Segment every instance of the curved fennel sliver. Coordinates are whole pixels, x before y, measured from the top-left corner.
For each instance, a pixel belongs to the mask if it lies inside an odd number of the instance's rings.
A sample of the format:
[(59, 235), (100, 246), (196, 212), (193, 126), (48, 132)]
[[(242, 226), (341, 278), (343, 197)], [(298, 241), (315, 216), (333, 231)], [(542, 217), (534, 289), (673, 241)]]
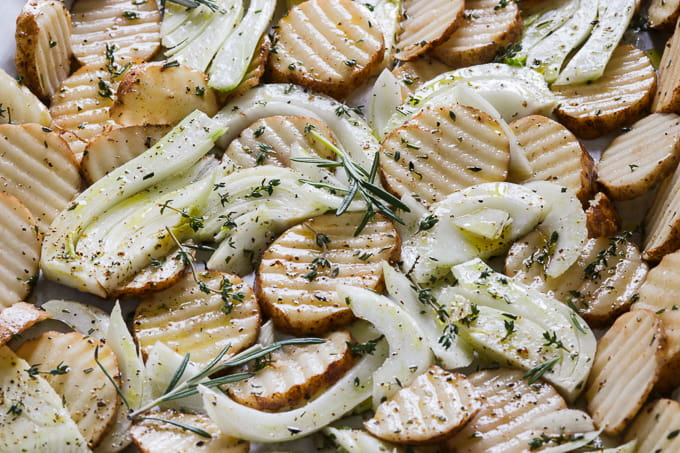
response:
[(56, 299), (43, 303), (40, 307), (51, 314), (53, 318), (62, 322), (74, 330), (84, 335), (93, 337), (100, 340), (106, 338), (106, 334), (109, 327), (110, 317), (108, 313), (97, 307), (84, 303), (67, 300)]
[(328, 424), (340, 418), (370, 396), (372, 388), (372, 376), (384, 361), (387, 354), (385, 343), (380, 342), (373, 354), (368, 354), (361, 358), (357, 364), (332, 386), (318, 397), (301, 407), (290, 411), (275, 413), (264, 412), (241, 405), (222, 393), (203, 386), (198, 387), (203, 399), (205, 410), (224, 434), (246, 440), (266, 443), (293, 440), (305, 436), (323, 428)]

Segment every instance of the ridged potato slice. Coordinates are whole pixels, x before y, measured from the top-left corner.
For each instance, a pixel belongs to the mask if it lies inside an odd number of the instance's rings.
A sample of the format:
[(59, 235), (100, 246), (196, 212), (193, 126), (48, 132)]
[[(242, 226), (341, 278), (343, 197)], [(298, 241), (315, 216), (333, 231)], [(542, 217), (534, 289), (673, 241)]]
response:
[(370, 12), (358, 2), (347, 0), (328, 1), (318, 0), (309, 0), (294, 7), (278, 22), (273, 39), (273, 46), (269, 56), (268, 63), (271, 78), (277, 82), (288, 82), (301, 85), (327, 94), (339, 98), (346, 96), (362, 83), (379, 67), (384, 55), (384, 41), (382, 32)]
[(71, 9), (73, 29), (72, 38), (73, 53), (80, 63), (84, 65), (104, 63), (106, 59), (106, 47), (116, 46), (116, 58), (128, 59), (133, 57), (147, 60), (153, 56), (160, 47), (160, 27), (161, 15), (155, 0), (136, 1), (132, 0), (75, 0)]
[(80, 166), (82, 173), (89, 184), (92, 184), (116, 168), (141, 154), (152, 146), (170, 130), (170, 126), (161, 126), (152, 125), (148, 126), (131, 126), (114, 129), (95, 138), (90, 142), (85, 150)]
[(357, 237), (354, 233), (364, 214), (359, 211), (338, 216), (328, 214), (313, 218), (289, 229), (273, 242), (264, 253), (255, 277), (255, 289), (264, 312), (272, 318), (278, 329), (295, 334), (318, 334), (348, 323), (355, 318), (345, 301), (339, 298), (335, 290), (337, 285), (359, 286), (378, 291), (383, 289), (382, 261), (398, 259), (400, 242), (398, 234), (392, 223), (379, 215), (365, 227)]
[(655, 113), (644, 118), (632, 125), (629, 131), (619, 136), (605, 149), (597, 166), (598, 182), (604, 186), (611, 197), (616, 200), (628, 200), (641, 196), (672, 173), (680, 161), (680, 116), (672, 113)]
[(76, 332), (66, 333), (46, 332), (39, 337), (23, 343), (16, 352), (18, 356), (24, 359), (39, 372), (40, 376), (46, 379), (61, 397), (83, 436), (91, 447), (97, 444), (113, 421), (116, 414), (118, 403), (117, 391), (94, 360), (95, 349), (99, 346), (98, 359), (114, 380), (119, 374), (116, 356), (109, 346), (91, 337), (86, 337)]
[(13, 123), (11, 124), (37, 123), (47, 127), (51, 125), (51, 117), (47, 108), (27, 87), (19, 83), (16, 79), (0, 68), (0, 124)]
[(331, 143), (335, 143), (332, 132), (324, 123), (313, 118), (301, 117), (272, 116), (261, 119), (242, 131), (239, 136), (230, 143), (225, 153), (229, 157), (239, 166), (246, 168), (262, 165), (290, 166), (292, 154), (297, 146), (322, 158), (334, 160), (335, 153), (310, 134), (311, 130), (328, 139)]
[(465, 2), (461, 0), (406, 0), (403, 5), (403, 19), (399, 26), (401, 30), (397, 37), (395, 57), (399, 60), (407, 61), (423, 54), (438, 44), (448, 39), (455, 30), (461, 25)]
[(510, 156), (508, 139), (497, 122), (489, 115), (476, 109), (458, 104), (429, 105), (390, 134), (382, 143), (380, 165), (382, 181), (387, 189), (398, 197), (413, 195), (423, 203), (428, 205), (441, 200), (453, 192), (473, 185), (487, 182), (504, 181), (507, 177)]
[(675, 25), (680, 13), (680, 1), (676, 0), (653, 0), (649, 2), (647, 13), (648, 17), (647, 24), (654, 29), (664, 29), (669, 30)]
[[(9, 307), (26, 298), (37, 281), (39, 269), (39, 261), (42, 239), (41, 235), (39, 234), (35, 218), (25, 206), (16, 198), (0, 191), (0, 231), (3, 237), (2, 246), (3, 263), (0, 267), (0, 310), (4, 307)], [(0, 318), (3, 312), (0, 311)]]
[[(199, 279), (209, 288), (218, 292), (207, 293), (201, 290), (190, 272), (186, 274), (176, 284), (141, 301), (136, 310), (133, 323), (133, 333), (143, 353), (147, 355), (156, 342), (160, 341), (175, 351), (183, 355), (189, 353), (191, 361), (199, 366), (208, 364), (227, 344), (231, 345), (224, 359), (228, 358), (255, 343), (261, 321), (260, 310), (252, 290), (237, 276), (214, 271), (197, 273)], [(222, 297), (221, 291), (227, 296), (225, 301)]]
[(605, 325), (630, 306), (647, 274), (647, 266), (642, 260), (636, 245), (624, 236), (591, 238), (585, 244), (577, 261), (566, 272), (556, 279), (546, 277), (544, 269), (550, 247), (550, 238), (536, 231), (515, 242), (508, 253), (505, 263), (505, 273), (539, 290), (553, 295), (564, 303), (571, 303), (578, 312), (590, 325), (599, 326)]
[(218, 111), (217, 92), (208, 86), (207, 76), (198, 70), (179, 64), (171, 66), (167, 63), (143, 63), (127, 71), (121, 79), (117, 89), (115, 100), (109, 111), (111, 119), (122, 126), (147, 125), (175, 125), (191, 112), (197, 109), (211, 116)]
[(17, 27), (15, 35), (17, 51), (15, 57), (15, 62), (18, 74), (23, 77), (24, 83), (39, 97), (46, 100), (50, 98), (61, 83), (70, 73), (71, 55), (71, 24), (70, 15), (63, 2), (54, 0), (30, 0), (24, 7), (16, 22)]
[(458, 453), (516, 453), (528, 451), (528, 443), (521, 441), (523, 433), (531, 431), (531, 422), (541, 416), (567, 408), (566, 402), (552, 386), (540, 380), (530, 385), (522, 377), (522, 371), (506, 369), (478, 371), (468, 376), (468, 380), (475, 388), (482, 402), (481, 409), (458, 433), (446, 441), (447, 451), (454, 451)]
[(432, 54), (443, 62), (456, 68), (471, 66), (490, 62), (499, 51), (518, 40), (522, 32), (522, 21), (518, 4), (512, 1), (502, 2), (495, 0), (470, 0), (465, 3), (465, 9), (462, 23), (448, 39), (434, 48)]
[(592, 199), (588, 201), (588, 206), (586, 210), (586, 220), (588, 231), (589, 238), (606, 237), (611, 237), (616, 235), (620, 229), (622, 220), (613, 202), (602, 192), (598, 192)]
[(0, 311), (0, 345), (3, 345), (30, 327), (39, 322), (52, 317), (48, 312), (37, 308), (33, 305), (25, 302), (17, 302)]
[(552, 89), (559, 103), (554, 113), (561, 122), (578, 136), (584, 138), (595, 138), (617, 129), (636, 120), (649, 106), (656, 86), (655, 69), (644, 52), (629, 44), (622, 44), (615, 49), (605, 69), (603, 76), (589, 84), (566, 86)]
[(409, 61), (392, 70), (393, 75), (401, 82), (408, 91), (413, 92), (428, 81), (443, 73), (451, 70), (451, 67), (433, 58), (426, 56), (423, 56)]
[(676, 56), (680, 54), (680, 34), (674, 33), (665, 44), (663, 54), (659, 65), (657, 89), (655, 95), (651, 108), (653, 112), (673, 112), (680, 113), (680, 63)]
[(372, 434), (381, 439), (402, 444), (416, 444), (440, 441), (448, 437), (463, 427), (481, 409), (481, 400), (474, 387), (463, 374), (447, 372), (437, 366), (431, 366), (425, 373), (419, 376), (409, 385), (401, 389), (392, 397), (378, 406), (373, 417), (364, 423), (365, 428)]
[(355, 363), (349, 347), (353, 339), (348, 331), (336, 331), (324, 337), (325, 343), (310, 345), (290, 345), (274, 352), (264, 361), (256, 364), (248, 371), (255, 372), (254, 376), (246, 380), (231, 384), (226, 387), (229, 394), (235, 401), (258, 410), (271, 411), (285, 411), (300, 407), (337, 381)]
[(247, 453), (250, 449), (249, 442), (224, 435), (208, 416), (201, 414), (190, 414), (169, 410), (159, 412), (148, 412), (145, 416), (167, 420), (198, 428), (210, 434), (212, 438), (208, 439), (190, 431), (165, 422), (154, 420), (145, 420), (134, 423), (130, 430), (130, 434), (135, 444), (142, 453), (192, 453), (196, 452), (211, 453)]
[(583, 205), (589, 200), (595, 191), (595, 165), (592, 158), (579, 141), (569, 130), (559, 123), (546, 117), (538, 115), (532, 115), (513, 121), (510, 125), (531, 168), (532, 176), (523, 180), (513, 181), (519, 183), (541, 180), (552, 181), (558, 184), (572, 189)]
[(660, 184), (652, 204), (645, 216), (644, 223), (643, 259), (652, 262), (657, 262), (665, 255), (674, 251), (680, 247), (680, 214), (676, 208), (680, 202), (680, 167), (677, 167), (673, 174)]
[(37, 124), (13, 125), (0, 125), (0, 190), (15, 196), (28, 208), (36, 219), (40, 231), (45, 232), (58, 213), (67, 207), (69, 203), (79, 191), (81, 187), (81, 179), (76, 161), (69, 147), (58, 134)]
[(659, 377), (665, 358), (664, 352), (666, 339), (661, 319), (652, 311), (640, 309), (626, 313), (620, 316), (604, 336), (600, 339), (585, 393), (589, 412), (598, 427), (604, 430), (605, 434), (616, 435), (622, 432), (628, 423), (636, 414), (649, 396)]
[(680, 427), (680, 402), (663, 398), (648, 403), (639, 413), (630, 426), (625, 437), (626, 441), (637, 440), (637, 453), (655, 453), (680, 451), (680, 436), (678, 436)]

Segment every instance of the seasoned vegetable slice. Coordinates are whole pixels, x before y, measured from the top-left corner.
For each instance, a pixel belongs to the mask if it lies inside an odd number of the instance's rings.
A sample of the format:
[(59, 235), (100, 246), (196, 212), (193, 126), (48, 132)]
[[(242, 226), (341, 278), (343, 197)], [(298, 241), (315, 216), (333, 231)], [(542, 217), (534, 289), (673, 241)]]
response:
[(637, 440), (637, 453), (643, 453), (670, 452), (680, 450), (680, 437), (678, 436), (680, 427), (680, 403), (670, 399), (663, 398), (648, 403), (639, 413), (632, 423), (625, 437), (626, 440)]
[(677, 57), (680, 47), (680, 35), (674, 33), (666, 43), (659, 66), (657, 88), (651, 108), (653, 112), (680, 112), (680, 85), (677, 78), (680, 74), (680, 64)]
[(52, 317), (48, 312), (37, 308), (33, 305), (25, 302), (17, 302), (12, 305), (3, 309), (0, 313), (0, 345), (3, 345), (36, 323)]
[(655, 29), (671, 29), (674, 24), (675, 24), (680, 13), (680, 2), (676, 0), (653, 0), (649, 3), (648, 10), (648, 25)]
[(655, 262), (663, 258), (665, 254), (673, 252), (680, 246), (680, 218), (677, 211), (673, 208), (680, 201), (680, 168), (676, 168), (672, 175), (664, 180), (660, 185), (656, 193), (653, 203), (645, 215), (644, 224), (643, 258), (648, 261)]
[(0, 124), (4, 124), (11, 123), (15, 124), (32, 123), (38, 123), (46, 127), (50, 126), (51, 122), (51, 117), (47, 108), (26, 86), (19, 84), (16, 79), (0, 68)]
[(425, 83), (443, 73), (451, 70), (451, 67), (443, 63), (436, 59), (427, 56), (423, 56), (404, 63), (392, 71), (393, 75), (401, 82), (405, 88), (412, 92), (420, 87)]
[(590, 238), (605, 237), (615, 236), (620, 230), (622, 220), (613, 202), (607, 195), (602, 192), (598, 192), (588, 203), (586, 211), (586, 221), (588, 232)]
[(455, 30), (461, 25), (465, 2), (461, 0), (405, 0), (403, 4), (403, 19), (400, 24), (400, 32), (397, 37), (395, 57), (399, 60), (407, 61), (425, 53), (438, 44), (448, 39)]

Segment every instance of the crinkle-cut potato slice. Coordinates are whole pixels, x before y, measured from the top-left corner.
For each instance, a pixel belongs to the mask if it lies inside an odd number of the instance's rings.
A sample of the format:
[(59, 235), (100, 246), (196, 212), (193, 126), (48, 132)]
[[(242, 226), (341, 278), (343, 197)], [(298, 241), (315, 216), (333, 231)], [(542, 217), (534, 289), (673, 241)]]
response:
[(17, 302), (0, 311), (0, 346), (5, 344), (30, 327), (39, 322), (52, 317), (49, 313), (29, 303), (23, 302)]
[(382, 261), (398, 259), (400, 243), (398, 234), (391, 222), (379, 215), (369, 222), (359, 235), (354, 234), (363, 217), (363, 211), (340, 215), (328, 214), (313, 218), (289, 229), (273, 242), (264, 253), (255, 277), (255, 289), (264, 312), (270, 316), (278, 329), (298, 335), (319, 334), (348, 323), (355, 318), (345, 301), (339, 298), (335, 290), (338, 285), (360, 286), (380, 292), (384, 287)]
[[(39, 261), (42, 239), (37, 227), (36, 220), (29, 210), (15, 196), (0, 192), (0, 229), (2, 240), (2, 250), (3, 262), (0, 268), (0, 310), (4, 307), (9, 307), (26, 298), (37, 281), (39, 269)], [(0, 319), (2, 315), (0, 311)]]
[(39, 230), (44, 233), (58, 213), (65, 209), (81, 188), (81, 179), (77, 163), (65, 141), (55, 132), (36, 124), (14, 125), (0, 125), (0, 190), (15, 196), (28, 208), (36, 219)]
[(586, 222), (588, 230), (588, 234), (590, 238), (605, 237), (615, 236), (621, 228), (621, 218), (614, 204), (608, 196), (602, 192), (598, 192), (592, 199), (588, 201), (586, 212)]
[(461, 24), (448, 39), (434, 48), (432, 54), (443, 62), (456, 68), (470, 66), (490, 62), (499, 51), (518, 40), (521, 35), (523, 26), (519, 8), (517, 2), (500, 2), (496, 0), (471, 0), (465, 2), (465, 9)]
[(639, 413), (633, 421), (625, 436), (625, 441), (637, 440), (637, 453), (643, 453), (680, 452), (680, 438), (679, 434), (680, 426), (680, 403), (671, 399), (661, 398), (648, 403)]
[(409, 61), (392, 70), (393, 75), (400, 81), (409, 92), (413, 92), (428, 81), (443, 73), (451, 70), (451, 67), (433, 58), (426, 56), (420, 56), (420, 57)]
[(343, 330), (334, 332), (324, 337), (325, 343), (310, 345), (290, 345), (274, 352), (267, 358), (264, 368), (257, 370), (248, 370), (256, 372), (254, 376), (246, 380), (231, 384), (226, 387), (229, 394), (235, 401), (258, 410), (271, 411), (285, 411), (300, 407), (337, 381), (355, 363), (349, 346), (353, 340), (349, 332)]
[(394, 131), (384, 140), (381, 149), (380, 169), (382, 180), (388, 190), (398, 197), (413, 195), (423, 203), (428, 205), (441, 200), (455, 191), (480, 183), (504, 181), (507, 176), (510, 157), (509, 142), (497, 121), (487, 114), (474, 108), (457, 104), (441, 104), (427, 107)]
[(379, 67), (384, 55), (384, 41), (382, 32), (370, 12), (358, 2), (347, 0), (326, 1), (322, 0), (309, 0), (293, 8), (278, 23), (274, 33), (273, 44), (276, 49), (269, 54), (268, 65), (271, 78), (277, 82), (289, 82), (311, 88), (337, 98), (341, 98), (347, 95), (360, 85)]
[(461, 0), (405, 0), (403, 7), (403, 19), (400, 24), (400, 31), (397, 37), (395, 57), (399, 60), (407, 61), (425, 53), (438, 44), (447, 40), (462, 23), (465, 2)]
[(662, 57), (659, 65), (657, 90), (651, 108), (653, 112), (673, 112), (680, 113), (680, 61), (677, 57), (680, 53), (680, 34), (675, 33), (666, 41)]
[(365, 428), (372, 434), (380, 439), (401, 444), (419, 444), (440, 441), (448, 437), (465, 425), (481, 408), (481, 401), (474, 386), (462, 374), (448, 372), (437, 366), (431, 366), (426, 372), (419, 376), (409, 385), (401, 389), (389, 399), (378, 406), (373, 417), (364, 423)]
[(192, 453), (196, 452), (207, 453), (247, 453), (250, 449), (249, 442), (234, 438), (223, 434), (215, 424), (206, 414), (190, 414), (169, 410), (159, 412), (148, 412), (145, 416), (167, 420), (194, 427), (203, 430), (211, 435), (210, 440), (195, 433), (169, 423), (155, 420), (145, 420), (134, 423), (130, 429), (132, 440), (142, 453)]
[(673, 113), (654, 113), (640, 120), (631, 126), (629, 131), (619, 136), (605, 149), (597, 166), (598, 182), (604, 186), (610, 196), (616, 200), (628, 200), (641, 196), (672, 173), (680, 161), (680, 116)]
[(0, 110), (0, 124), (5, 124), (10, 123), (14, 124), (37, 123), (47, 127), (51, 125), (51, 117), (47, 108), (25, 85), (19, 83), (16, 79), (0, 68)]
[(87, 337), (77, 332), (63, 333), (50, 331), (43, 333), (40, 337), (23, 343), (15, 353), (27, 361), (55, 390), (61, 397), (83, 436), (91, 447), (96, 445), (105, 433), (114, 419), (118, 405), (118, 395), (115, 388), (95, 361), (95, 351), (98, 347), (98, 359), (110, 375), (116, 379), (119, 375), (118, 364), (114, 353), (109, 346), (92, 337)]
[(680, 205), (680, 167), (677, 167), (672, 175), (660, 184), (652, 204), (644, 218), (644, 225), (643, 258), (651, 262), (658, 262), (665, 255), (674, 251), (680, 247), (680, 213), (676, 207)]
[(75, 0), (71, 10), (73, 30), (71, 38), (73, 53), (82, 65), (99, 64), (106, 62), (107, 45), (116, 47), (116, 57), (124, 59), (137, 58), (148, 60), (155, 54), (160, 47), (160, 28), (161, 16), (156, 0), (135, 1), (131, 0)]
[(527, 444), (518, 442), (521, 434), (530, 430), (531, 422), (537, 418), (567, 408), (566, 402), (551, 385), (541, 380), (529, 385), (520, 370), (502, 369), (480, 371), (469, 375), (467, 379), (474, 387), (482, 402), (481, 409), (458, 433), (445, 442), (447, 450), (459, 453), (504, 453), (527, 452)]
[(588, 406), (588, 411), (599, 428), (609, 435), (617, 435), (622, 432), (628, 423), (637, 413), (649, 396), (658, 379), (665, 360), (666, 337), (661, 319), (652, 311), (641, 309), (622, 314), (599, 341), (596, 354), (586, 388), (585, 395)]
[(680, 0), (653, 0), (649, 2), (647, 13), (648, 17), (647, 24), (654, 29), (672, 29), (673, 25), (675, 25), (679, 15), (680, 15)]
[(90, 142), (85, 150), (80, 166), (83, 175), (89, 184), (92, 184), (116, 168), (141, 154), (151, 147), (170, 130), (169, 126), (148, 125), (146, 126), (128, 126), (111, 130), (95, 138)]
[(590, 325), (599, 326), (605, 325), (616, 316), (626, 310), (635, 299), (639, 289), (647, 274), (648, 267), (642, 260), (637, 246), (624, 235), (608, 238), (604, 237), (592, 238), (588, 240), (576, 262), (563, 274), (554, 280), (545, 276), (545, 265), (550, 247), (550, 238), (536, 230), (513, 244), (506, 258), (505, 265), (505, 273), (536, 289), (553, 295), (560, 301), (571, 304)]
[(656, 84), (656, 77), (654, 67), (645, 53), (632, 45), (626, 44), (617, 47), (612, 54), (602, 77), (589, 84), (566, 86), (552, 89), (559, 103), (555, 111), (557, 119), (578, 136), (584, 138), (595, 138), (617, 129), (638, 119), (650, 105)]
[(253, 344), (257, 338), (261, 319), (259, 306), (251, 288), (237, 276), (215, 271), (204, 271), (196, 275), (213, 292), (207, 293), (203, 292), (190, 273), (185, 274), (176, 284), (169, 288), (153, 294), (141, 301), (136, 310), (133, 323), (134, 335), (143, 353), (147, 355), (156, 342), (161, 342), (182, 355), (189, 353), (191, 361), (199, 366), (208, 364), (227, 344), (231, 345), (224, 359), (234, 355)]
[(71, 54), (71, 24), (70, 15), (63, 2), (55, 0), (30, 0), (24, 7), (16, 22), (17, 27), (15, 35), (17, 51), (15, 57), (15, 62), (19, 75), (23, 77), (24, 83), (38, 96), (43, 99), (49, 99), (61, 83), (70, 74)]
[(220, 102), (221, 105), (225, 104), (227, 100), (229, 100), (239, 96), (245, 93), (250, 89), (259, 85), (265, 72), (266, 64), (269, 57), (271, 46), (271, 40), (268, 35), (265, 34), (262, 38), (252, 58), (244, 76), (238, 86), (226, 94), (226, 97), (220, 97), (225, 99), (225, 102)]
[(531, 181), (551, 181), (572, 189), (583, 205), (589, 200), (595, 191), (595, 165), (592, 158), (572, 132), (559, 123), (549, 118), (539, 115), (532, 115), (513, 121), (510, 125), (531, 168), (532, 175), (524, 180), (514, 182), (521, 183)]
[(296, 147), (300, 147), (306, 151), (322, 158), (335, 160), (335, 153), (309, 133), (313, 131), (335, 144), (332, 133), (325, 123), (313, 118), (301, 117), (271, 116), (258, 120), (242, 131), (240, 135), (230, 143), (225, 153), (230, 158), (239, 166), (247, 168), (265, 164), (289, 167)]
[(157, 62), (140, 64), (127, 71), (120, 81), (113, 104), (110, 108), (109, 113), (112, 120), (123, 126), (146, 125), (175, 125), (191, 112), (198, 109), (210, 116), (214, 115), (219, 108), (215, 91), (208, 86), (208, 78), (203, 72), (183, 65), (171, 65)]

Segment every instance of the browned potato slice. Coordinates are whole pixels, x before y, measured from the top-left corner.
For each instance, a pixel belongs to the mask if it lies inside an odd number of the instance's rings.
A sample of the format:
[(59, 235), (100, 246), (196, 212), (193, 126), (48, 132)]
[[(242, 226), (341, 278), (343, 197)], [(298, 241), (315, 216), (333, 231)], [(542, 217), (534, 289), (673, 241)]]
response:
[(255, 375), (247, 380), (231, 384), (226, 389), (235, 401), (258, 410), (273, 411), (285, 411), (301, 406), (338, 380), (354, 363), (349, 346), (352, 339), (348, 331), (338, 331), (327, 335), (325, 343), (310, 345), (290, 345), (272, 353), (263, 364), (256, 363), (254, 369)]
[(107, 46), (111, 49), (115, 45), (115, 53), (117, 58), (128, 59), (134, 57), (146, 60), (153, 56), (160, 47), (160, 25), (161, 17), (156, 0), (75, 0), (72, 7), (72, 17), (73, 29), (72, 40), (73, 54), (82, 65), (100, 64), (106, 61)]
[(332, 132), (324, 123), (313, 118), (297, 117), (274, 116), (261, 119), (242, 131), (240, 135), (230, 143), (225, 153), (238, 165), (246, 168), (264, 164), (290, 167), (292, 154), (295, 146), (299, 146), (309, 152), (326, 159), (335, 159), (335, 153), (309, 133), (311, 130), (335, 143)]
[(365, 213), (356, 212), (337, 216), (330, 214), (319, 216), (292, 227), (275, 240), (264, 253), (256, 274), (255, 285), (258, 297), (263, 309), (272, 319), (277, 328), (293, 334), (318, 334), (348, 323), (355, 318), (344, 300), (339, 299), (335, 291), (337, 285), (359, 286), (378, 291), (383, 289), (382, 261), (396, 259), (399, 254), (399, 236), (393, 224), (378, 214), (357, 237), (354, 233)]
[(85, 178), (90, 185), (113, 170), (141, 154), (152, 146), (169, 131), (170, 127), (166, 126), (129, 126), (111, 130), (93, 139), (85, 150), (80, 167)]
[(45, 311), (37, 308), (33, 305), (25, 302), (17, 302), (12, 305), (3, 309), (0, 313), (0, 345), (4, 345), (13, 338), (38, 322), (51, 318), (51, 315)]
[(602, 77), (592, 83), (581, 85), (566, 86), (552, 89), (559, 103), (555, 111), (557, 118), (578, 136), (584, 138), (595, 138), (617, 129), (634, 121), (649, 107), (656, 84), (655, 69), (644, 52), (631, 45), (626, 44), (616, 47)]
[(588, 203), (586, 211), (586, 220), (589, 238), (606, 237), (616, 236), (621, 227), (621, 218), (616, 209), (612, 201), (602, 192), (598, 192)]
[(39, 261), (42, 238), (38, 231), (35, 218), (27, 208), (13, 196), (0, 191), (0, 230), (2, 234), (2, 248), (3, 263), (0, 267), (0, 310), (4, 307), (9, 307), (26, 298), (37, 281), (39, 269)]
[(402, 444), (417, 444), (441, 441), (459, 430), (478, 412), (481, 406), (481, 400), (474, 387), (462, 374), (448, 372), (437, 366), (431, 366), (425, 373), (419, 376), (407, 387), (401, 389), (388, 400), (379, 405), (373, 417), (364, 423), (365, 428), (372, 434), (381, 439)]
[(625, 437), (625, 441), (637, 440), (637, 453), (643, 453), (680, 452), (680, 436), (678, 436), (680, 427), (680, 402), (664, 398), (650, 402), (641, 410), (631, 425)]
[(468, 380), (475, 388), (482, 402), (481, 409), (461, 430), (446, 442), (447, 450), (459, 453), (485, 453), (490, 451), (508, 453), (526, 452), (528, 444), (515, 441), (524, 433), (531, 431), (531, 422), (541, 416), (566, 408), (566, 402), (552, 386), (542, 381), (529, 385), (522, 375), (521, 371), (505, 369), (476, 372), (468, 376)]
[(672, 173), (680, 160), (680, 116), (672, 113), (655, 113), (644, 118), (632, 125), (629, 131), (617, 137), (604, 152), (597, 166), (598, 182), (604, 186), (612, 198), (616, 200), (627, 200), (641, 196)]
[(426, 82), (443, 73), (451, 70), (451, 67), (435, 59), (425, 56), (420, 57), (406, 62), (392, 71), (393, 75), (411, 92), (415, 91)]
[(673, 112), (680, 113), (680, 64), (676, 58), (680, 53), (680, 34), (674, 32), (665, 45), (658, 72), (658, 84), (652, 106), (652, 112)]
[(644, 229), (645, 233), (643, 245), (643, 259), (652, 262), (657, 262), (666, 254), (674, 251), (680, 247), (680, 220), (679, 211), (675, 208), (680, 202), (680, 166), (660, 185), (652, 205), (644, 218)]
[(621, 433), (627, 424), (635, 415), (646, 401), (658, 379), (664, 361), (666, 338), (661, 320), (654, 312), (642, 309), (626, 313), (620, 316), (598, 343), (597, 351), (587, 385), (585, 395), (588, 405), (588, 410), (597, 426), (607, 434), (614, 435)]
[(543, 292), (549, 293), (565, 303), (570, 303), (589, 324), (599, 326), (606, 324), (620, 313), (626, 310), (634, 300), (639, 289), (647, 274), (647, 266), (642, 260), (636, 245), (624, 235), (611, 238), (602, 237), (589, 239), (576, 262), (566, 272), (556, 279), (546, 277), (544, 267), (547, 263), (550, 238), (536, 230), (514, 243), (508, 254), (505, 263), (505, 273)]
[[(271, 39), (266, 35), (264, 35), (246, 71), (246, 73), (239, 85), (232, 91), (227, 94), (226, 99), (231, 99), (241, 95), (259, 84), (264, 74), (271, 47)], [(219, 104), (223, 104), (226, 102), (222, 102)]]
[(99, 347), (98, 357), (103, 366), (114, 379), (119, 375), (118, 366), (115, 354), (107, 345), (91, 337), (86, 337), (76, 332), (67, 333), (47, 332), (36, 339), (27, 341), (20, 346), (16, 353), (31, 365), (31, 372), (38, 373), (45, 378), (61, 397), (83, 436), (91, 447), (96, 445), (105, 433), (116, 414), (118, 399), (117, 391), (94, 360), (95, 349)]
[(65, 209), (81, 188), (81, 180), (77, 164), (68, 146), (58, 134), (37, 124), (13, 125), (0, 125), (0, 190), (15, 196), (28, 208), (36, 219), (40, 231), (45, 232), (58, 213)]
[(522, 21), (518, 4), (513, 1), (500, 2), (496, 0), (470, 0), (465, 3), (465, 9), (461, 26), (445, 41), (434, 48), (433, 55), (442, 61), (456, 68), (470, 66), (490, 62), (499, 51), (518, 40), (522, 32)]
[(208, 271), (197, 274), (199, 279), (210, 289), (211, 293), (205, 293), (194, 280), (192, 274), (188, 273), (176, 284), (143, 300), (136, 309), (133, 325), (133, 332), (145, 356), (158, 340), (182, 355), (190, 353), (192, 362), (200, 366), (209, 363), (227, 344), (231, 345), (224, 359), (234, 355), (253, 344), (257, 337), (261, 319), (259, 307), (252, 291), (239, 277), (215, 271)]
[(384, 141), (381, 148), (380, 170), (383, 182), (388, 190), (398, 196), (413, 194), (426, 205), (441, 200), (451, 193), (466, 187), (485, 182), (504, 181), (507, 175), (510, 156), (508, 139), (496, 121), (487, 114), (471, 107), (455, 104), (448, 104), (427, 107), (394, 131)]
[(137, 447), (144, 453), (167, 453), (171, 452), (182, 453), (198, 452), (209, 453), (247, 453), (250, 449), (249, 442), (224, 435), (210, 418), (203, 414), (190, 414), (169, 410), (159, 412), (148, 412), (145, 416), (164, 420), (168, 420), (200, 429), (210, 434), (212, 439), (208, 439), (190, 431), (168, 423), (156, 420), (146, 420), (134, 423), (130, 430), (130, 434)]
[(309, 0), (293, 8), (278, 22), (273, 39), (275, 50), (270, 53), (268, 63), (272, 79), (277, 82), (290, 82), (311, 88), (338, 98), (346, 96), (365, 81), (380, 66), (384, 53), (384, 41), (382, 32), (370, 12), (358, 2), (347, 0), (326, 1), (320, 0)]
[(595, 165), (592, 158), (579, 141), (571, 132), (559, 123), (543, 116), (537, 115), (531, 115), (514, 121), (510, 125), (531, 168), (532, 176), (523, 180), (514, 182), (521, 183), (529, 181), (553, 181), (574, 191), (581, 202), (585, 204), (591, 197), (595, 190)]
[(648, 20), (647, 22), (650, 27), (656, 29), (671, 29), (676, 22), (680, 13), (680, 0), (652, 0), (649, 4), (647, 12), (648, 16)]
[(110, 108), (110, 118), (122, 126), (147, 125), (175, 125), (188, 114), (197, 109), (211, 116), (217, 112), (218, 106), (216, 92), (207, 85), (207, 76), (200, 71), (183, 65), (171, 65), (158, 62), (141, 64), (127, 71), (118, 85), (114, 103)]
[(17, 26), (15, 35), (17, 51), (15, 57), (17, 72), (24, 78), (24, 82), (36, 95), (45, 100), (50, 98), (61, 83), (70, 73), (71, 55), (71, 22), (69, 13), (62, 1), (50, 0), (32, 0), (25, 4), (22, 12), (17, 19)]
[(400, 25), (401, 30), (397, 38), (395, 58), (403, 61), (410, 60), (426, 52), (433, 47), (449, 38), (462, 22), (462, 18), (465, 4), (464, 0), (406, 0), (403, 5), (404, 17)]

